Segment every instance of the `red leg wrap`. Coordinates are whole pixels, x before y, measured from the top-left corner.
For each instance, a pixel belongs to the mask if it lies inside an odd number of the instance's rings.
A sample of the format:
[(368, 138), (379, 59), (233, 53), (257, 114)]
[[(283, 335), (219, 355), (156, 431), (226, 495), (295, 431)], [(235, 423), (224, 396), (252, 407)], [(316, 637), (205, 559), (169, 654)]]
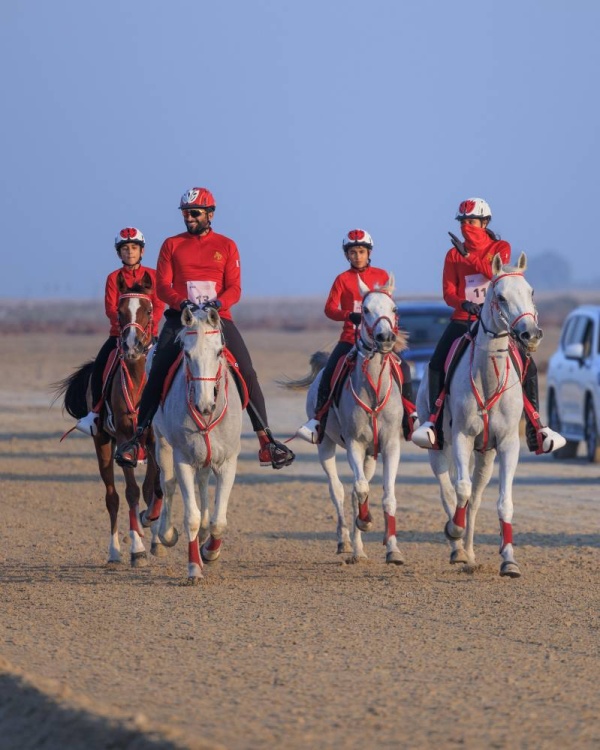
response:
[(512, 524), (500, 520), (500, 525), (501, 535), (502, 541), (500, 551), (502, 551), (507, 544), (513, 544), (512, 528)]
[(207, 551), (214, 551), (219, 549), (222, 543), (222, 539), (216, 539), (211, 535), (208, 542), (206, 546)]
[(465, 528), (466, 524), (466, 517), (467, 505), (461, 508), (457, 507), (454, 514), (453, 521), (455, 525), (461, 528)]
[(139, 523), (138, 507), (137, 504), (134, 508), (130, 508), (129, 512), (129, 516), (130, 530), (137, 532), (139, 536), (143, 537), (144, 535), (143, 531)]
[(384, 544), (386, 544), (387, 540), (391, 537), (396, 537), (396, 517), (384, 512), (385, 527)]
[(369, 509), (368, 502), (367, 500), (363, 503), (358, 503), (358, 515), (361, 521), (367, 522), (371, 520)]
[(194, 563), (201, 567), (202, 566), (199, 549), (198, 537), (196, 537), (193, 541), (189, 542), (188, 549), (188, 555), (189, 563)]

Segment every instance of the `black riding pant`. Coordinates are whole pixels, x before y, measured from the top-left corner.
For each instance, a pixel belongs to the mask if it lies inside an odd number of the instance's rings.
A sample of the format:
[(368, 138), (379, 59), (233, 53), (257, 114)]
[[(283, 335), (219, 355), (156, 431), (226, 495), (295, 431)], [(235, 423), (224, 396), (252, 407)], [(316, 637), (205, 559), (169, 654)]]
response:
[(94, 362), (91, 374), (91, 382), (92, 408), (96, 407), (102, 396), (103, 374), (111, 352), (117, 347), (118, 341), (118, 336), (110, 336), (102, 346)]
[[(163, 386), (168, 373), (181, 350), (181, 344), (175, 340), (182, 328), (180, 313), (169, 309), (165, 314), (166, 319), (159, 337), (153, 357), (148, 380), (142, 394), (139, 413), (139, 425), (144, 428), (150, 423), (159, 406)], [(264, 429), (268, 424), (264, 398), (247, 348), (234, 323), (229, 320), (221, 319), (225, 344), (236, 360), (247, 387), (249, 396), (248, 414), (255, 431)]]

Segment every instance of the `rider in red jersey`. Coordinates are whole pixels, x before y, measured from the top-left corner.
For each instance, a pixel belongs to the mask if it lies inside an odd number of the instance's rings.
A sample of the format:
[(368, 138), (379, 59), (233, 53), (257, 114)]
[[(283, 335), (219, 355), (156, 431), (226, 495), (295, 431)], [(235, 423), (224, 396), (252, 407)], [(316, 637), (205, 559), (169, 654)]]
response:
[[(454, 246), (446, 254), (443, 271), (443, 297), (447, 304), (454, 308), (449, 324), (439, 341), (430, 361), (428, 370), (430, 419), (413, 432), (412, 441), (420, 447), (440, 450), (443, 446), (441, 407), (438, 401), (444, 387), (446, 358), (454, 341), (466, 333), (474, 319), (478, 317), (488, 286), (493, 275), (492, 262), (495, 254), (499, 254), (503, 264), (509, 264), (511, 251), (509, 243), (499, 239), (488, 227), (492, 216), (490, 206), (482, 198), (471, 198), (461, 202), (456, 217), (460, 224), (464, 243), (453, 237)], [(538, 453), (548, 453), (563, 446), (566, 442), (561, 435), (540, 423), (534, 424), (526, 418), (526, 436), (529, 449)], [(537, 368), (531, 356), (520, 348), (522, 358), (527, 364), (523, 388), (525, 396), (539, 413), (539, 405)]]
[(153, 308), (153, 338), (157, 337), (159, 324), (165, 305), (157, 295), (155, 270), (141, 265), (145, 244), (144, 236), (140, 230), (132, 227), (128, 227), (121, 230), (115, 239), (115, 249), (122, 262), (122, 267), (110, 273), (107, 278), (105, 288), (105, 313), (110, 322), (109, 337), (101, 348), (94, 362), (91, 376), (92, 410), (84, 417), (77, 422), (76, 428), (88, 435), (97, 435), (98, 417), (103, 401), (102, 397), (103, 375), (110, 353), (117, 347), (120, 331), (118, 316), (119, 293), (117, 283), (117, 279), (120, 273), (128, 289), (141, 282), (146, 272), (152, 278), (153, 290), (151, 295)]
[(166, 320), (158, 341), (147, 383), (142, 394), (138, 418), (138, 429), (134, 438), (117, 448), (115, 459), (120, 465), (136, 467), (141, 437), (159, 408), (163, 384), (170, 368), (182, 349), (176, 338), (182, 328), (181, 313), (185, 307), (195, 310), (203, 306), (211, 306), (217, 309), (221, 318), (224, 339), (227, 347), (233, 355), (247, 386), (249, 395), (248, 414), (260, 443), (259, 458), (260, 464), (278, 469), (291, 464), (295, 457), (293, 452), (273, 437), (269, 429), (264, 398), (248, 350), (232, 318), (230, 308), (240, 300), (241, 290), (240, 259), (237, 247), (234, 241), (213, 231), (211, 224), (215, 209), (215, 198), (206, 188), (194, 187), (183, 194), (179, 205), (187, 230), (164, 241), (160, 251), (157, 266), (157, 284), (159, 297), (170, 306), (165, 313)]
[[(323, 411), (330, 394), (330, 381), (340, 358), (345, 357), (355, 344), (357, 327), (361, 321), (362, 296), (357, 279), (361, 279), (369, 289), (385, 286), (388, 281), (388, 272), (370, 265), (370, 257), (373, 247), (373, 240), (369, 233), (361, 229), (354, 229), (347, 233), (342, 242), (343, 251), (350, 264), (350, 268), (335, 278), (325, 305), (325, 313), (328, 318), (344, 323), (341, 336), (329, 358), (321, 376), (315, 411), (315, 418), (309, 420), (297, 430), (296, 436), (313, 443), (319, 443), (324, 433), (327, 417), (327, 411)], [(401, 367), (404, 381), (403, 388), (403, 397), (413, 402), (410, 368), (401, 359)], [(416, 417), (416, 413), (405, 416), (403, 423), (405, 436), (409, 435), (412, 431)]]

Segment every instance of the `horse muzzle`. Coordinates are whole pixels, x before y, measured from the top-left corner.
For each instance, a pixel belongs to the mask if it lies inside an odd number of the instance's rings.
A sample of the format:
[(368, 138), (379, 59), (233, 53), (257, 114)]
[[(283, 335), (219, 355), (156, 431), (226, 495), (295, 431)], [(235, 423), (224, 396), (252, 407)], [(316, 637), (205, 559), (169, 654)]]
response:
[(543, 330), (536, 325), (536, 326), (528, 328), (517, 333), (517, 336), (521, 344), (530, 352), (535, 352), (537, 349), (543, 337)]

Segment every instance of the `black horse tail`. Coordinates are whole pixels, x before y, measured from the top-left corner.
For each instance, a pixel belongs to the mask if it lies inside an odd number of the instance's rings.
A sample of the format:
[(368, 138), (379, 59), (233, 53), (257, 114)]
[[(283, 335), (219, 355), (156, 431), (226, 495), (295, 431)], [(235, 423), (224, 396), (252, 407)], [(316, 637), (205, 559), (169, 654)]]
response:
[(53, 389), (55, 393), (55, 400), (64, 395), (63, 408), (74, 418), (79, 419), (85, 416), (89, 412), (86, 396), (92, 370), (94, 363), (93, 359), (78, 368), (69, 376), (53, 384)]

